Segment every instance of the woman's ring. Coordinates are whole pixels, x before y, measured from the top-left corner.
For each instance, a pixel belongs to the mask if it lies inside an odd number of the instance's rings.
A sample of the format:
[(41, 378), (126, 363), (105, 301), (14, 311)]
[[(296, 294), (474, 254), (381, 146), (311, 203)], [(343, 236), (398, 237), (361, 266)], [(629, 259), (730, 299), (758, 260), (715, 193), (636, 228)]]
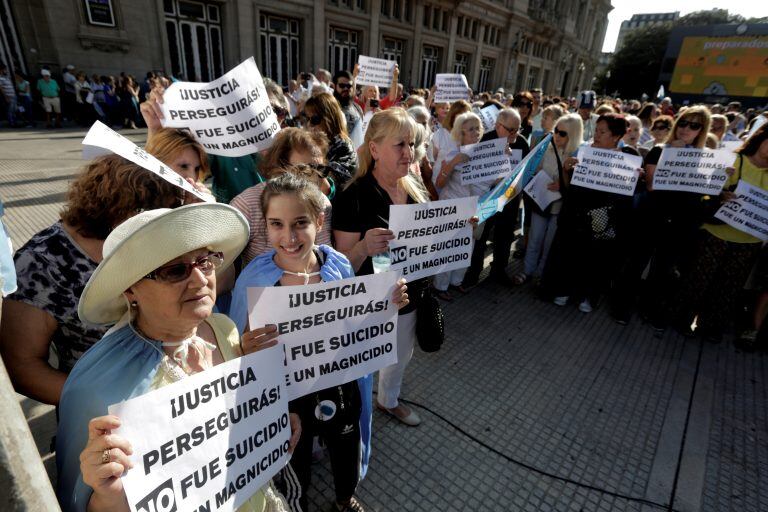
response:
[(106, 464), (110, 463), (111, 459), (110, 454), (110, 449), (105, 449), (102, 454), (101, 460), (103, 464)]

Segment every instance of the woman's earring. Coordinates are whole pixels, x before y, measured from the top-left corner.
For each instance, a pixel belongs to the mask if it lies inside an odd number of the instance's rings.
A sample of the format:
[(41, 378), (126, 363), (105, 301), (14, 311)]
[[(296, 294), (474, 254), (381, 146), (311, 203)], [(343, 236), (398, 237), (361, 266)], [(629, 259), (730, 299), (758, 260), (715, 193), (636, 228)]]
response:
[(135, 301), (131, 301), (130, 304), (131, 308), (135, 308), (134, 309), (138, 307), (138, 302), (134, 300)]

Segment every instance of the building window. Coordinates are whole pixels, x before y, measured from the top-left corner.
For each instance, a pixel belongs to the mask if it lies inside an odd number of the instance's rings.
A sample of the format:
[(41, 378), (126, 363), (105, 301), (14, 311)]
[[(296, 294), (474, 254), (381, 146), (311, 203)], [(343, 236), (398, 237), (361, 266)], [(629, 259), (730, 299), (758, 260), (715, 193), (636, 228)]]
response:
[(525, 64), (518, 64), (517, 69), (516, 82), (515, 91), (519, 92), (524, 90), (523, 87), (525, 75)]
[(429, 88), (435, 83), (435, 76), (440, 63), (440, 48), (426, 45), (423, 48), (420, 72), (420, 87)]
[(351, 70), (357, 61), (358, 55), (358, 46), (359, 36), (358, 32), (334, 27), (331, 27), (329, 33), (329, 61), (331, 69), (331, 73), (335, 73), (340, 70)]
[(166, 33), (168, 40), (172, 72), (175, 77), (190, 81), (210, 81), (222, 75), (224, 62), (221, 26), (221, 18), (218, 5), (180, 0), (165, 0), (164, 5)]
[(528, 81), (526, 90), (530, 90), (539, 86), (539, 75), (540, 69), (537, 67), (531, 67), (529, 70)]
[(478, 85), (478, 91), (485, 91), (489, 90), (490, 81), (493, 69), (495, 63), (495, 59), (483, 57), (481, 61), (480, 71)]
[(404, 48), (405, 44), (404, 40), (387, 37), (383, 37), (383, 41), (382, 58), (392, 61), (396, 61), (401, 70), (403, 68), (403, 62)]
[(456, 52), (454, 62), (453, 73), (458, 74), (462, 74), (466, 75), (468, 73), (470, 57), (469, 54), (458, 52)]
[(299, 70), (300, 24), (299, 20), (295, 19), (265, 14), (260, 14), (260, 23), (261, 69), (263, 74), (280, 84), (286, 85), (299, 74)]
[(111, 0), (85, 0), (85, 7), (88, 23), (92, 25), (114, 27), (116, 26), (113, 8)]
[(542, 83), (542, 88), (545, 92), (549, 90), (550, 90), (550, 81), (551, 71), (547, 68), (544, 72)]

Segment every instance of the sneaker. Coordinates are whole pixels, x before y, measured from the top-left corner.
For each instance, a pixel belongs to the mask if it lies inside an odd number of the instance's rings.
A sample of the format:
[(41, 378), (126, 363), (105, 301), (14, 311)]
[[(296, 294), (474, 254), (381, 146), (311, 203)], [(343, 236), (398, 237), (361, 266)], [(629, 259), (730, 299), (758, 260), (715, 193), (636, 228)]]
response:
[(353, 496), (346, 504), (342, 505), (338, 503), (335, 503), (335, 509), (339, 512), (365, 512), (365, 509), (359, 501)]
[(385, 413), (396, 418), (401, 422), (409, 426), (417, 426), (421, 423), (421, 419), (417, 413), (401, 403), (395, 408), (389, 409), (376, 402), (376, 408)]
[(569, 296), (558, 296), (553, 301), (555, 305), (560, 306), (565, 306), (569, 300)]
[(580, 303), (578, 307), (579, 311), (583, 312), (584, 313), (591, 313), (593, 310), (592, 306), (589, 301), (589, 300), (585, 299)]

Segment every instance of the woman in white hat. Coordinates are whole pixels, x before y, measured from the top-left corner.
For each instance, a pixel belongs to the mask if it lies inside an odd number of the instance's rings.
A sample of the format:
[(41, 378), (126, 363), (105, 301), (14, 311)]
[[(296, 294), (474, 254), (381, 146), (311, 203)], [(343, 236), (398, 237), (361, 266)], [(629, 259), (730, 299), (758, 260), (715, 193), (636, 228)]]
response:
[[(228, 267), (248, 242), (248, 223), (238, 211), (226, 204), (202, 203), (177, 208), (146, 211), (129, 219), (113, 230), (104, 243), (104, 258), (92, 275), (81, 297), (77, 312), (84, 322), (106, 325), (118, 323), (78, 361), (65, 384), (60, 404), (57, 438), (58, 495), (63, 511), (129, 510), (120, 476), (129, 466), (130, 440), (109, 433), (120, 425), (120, 419), (106, 414), (109, 405), (143, 394), (259, 348), (257, 333), (241, 343), (236, 327), (226, 316), (212, 313), (216, 295), (216, 271)], [(252, 511), (279, 510), (281, 498), (268, 487), (256, 493), (240, 510)], [(292, 416), (292, 447), (301, 433), (296, 418)]]

